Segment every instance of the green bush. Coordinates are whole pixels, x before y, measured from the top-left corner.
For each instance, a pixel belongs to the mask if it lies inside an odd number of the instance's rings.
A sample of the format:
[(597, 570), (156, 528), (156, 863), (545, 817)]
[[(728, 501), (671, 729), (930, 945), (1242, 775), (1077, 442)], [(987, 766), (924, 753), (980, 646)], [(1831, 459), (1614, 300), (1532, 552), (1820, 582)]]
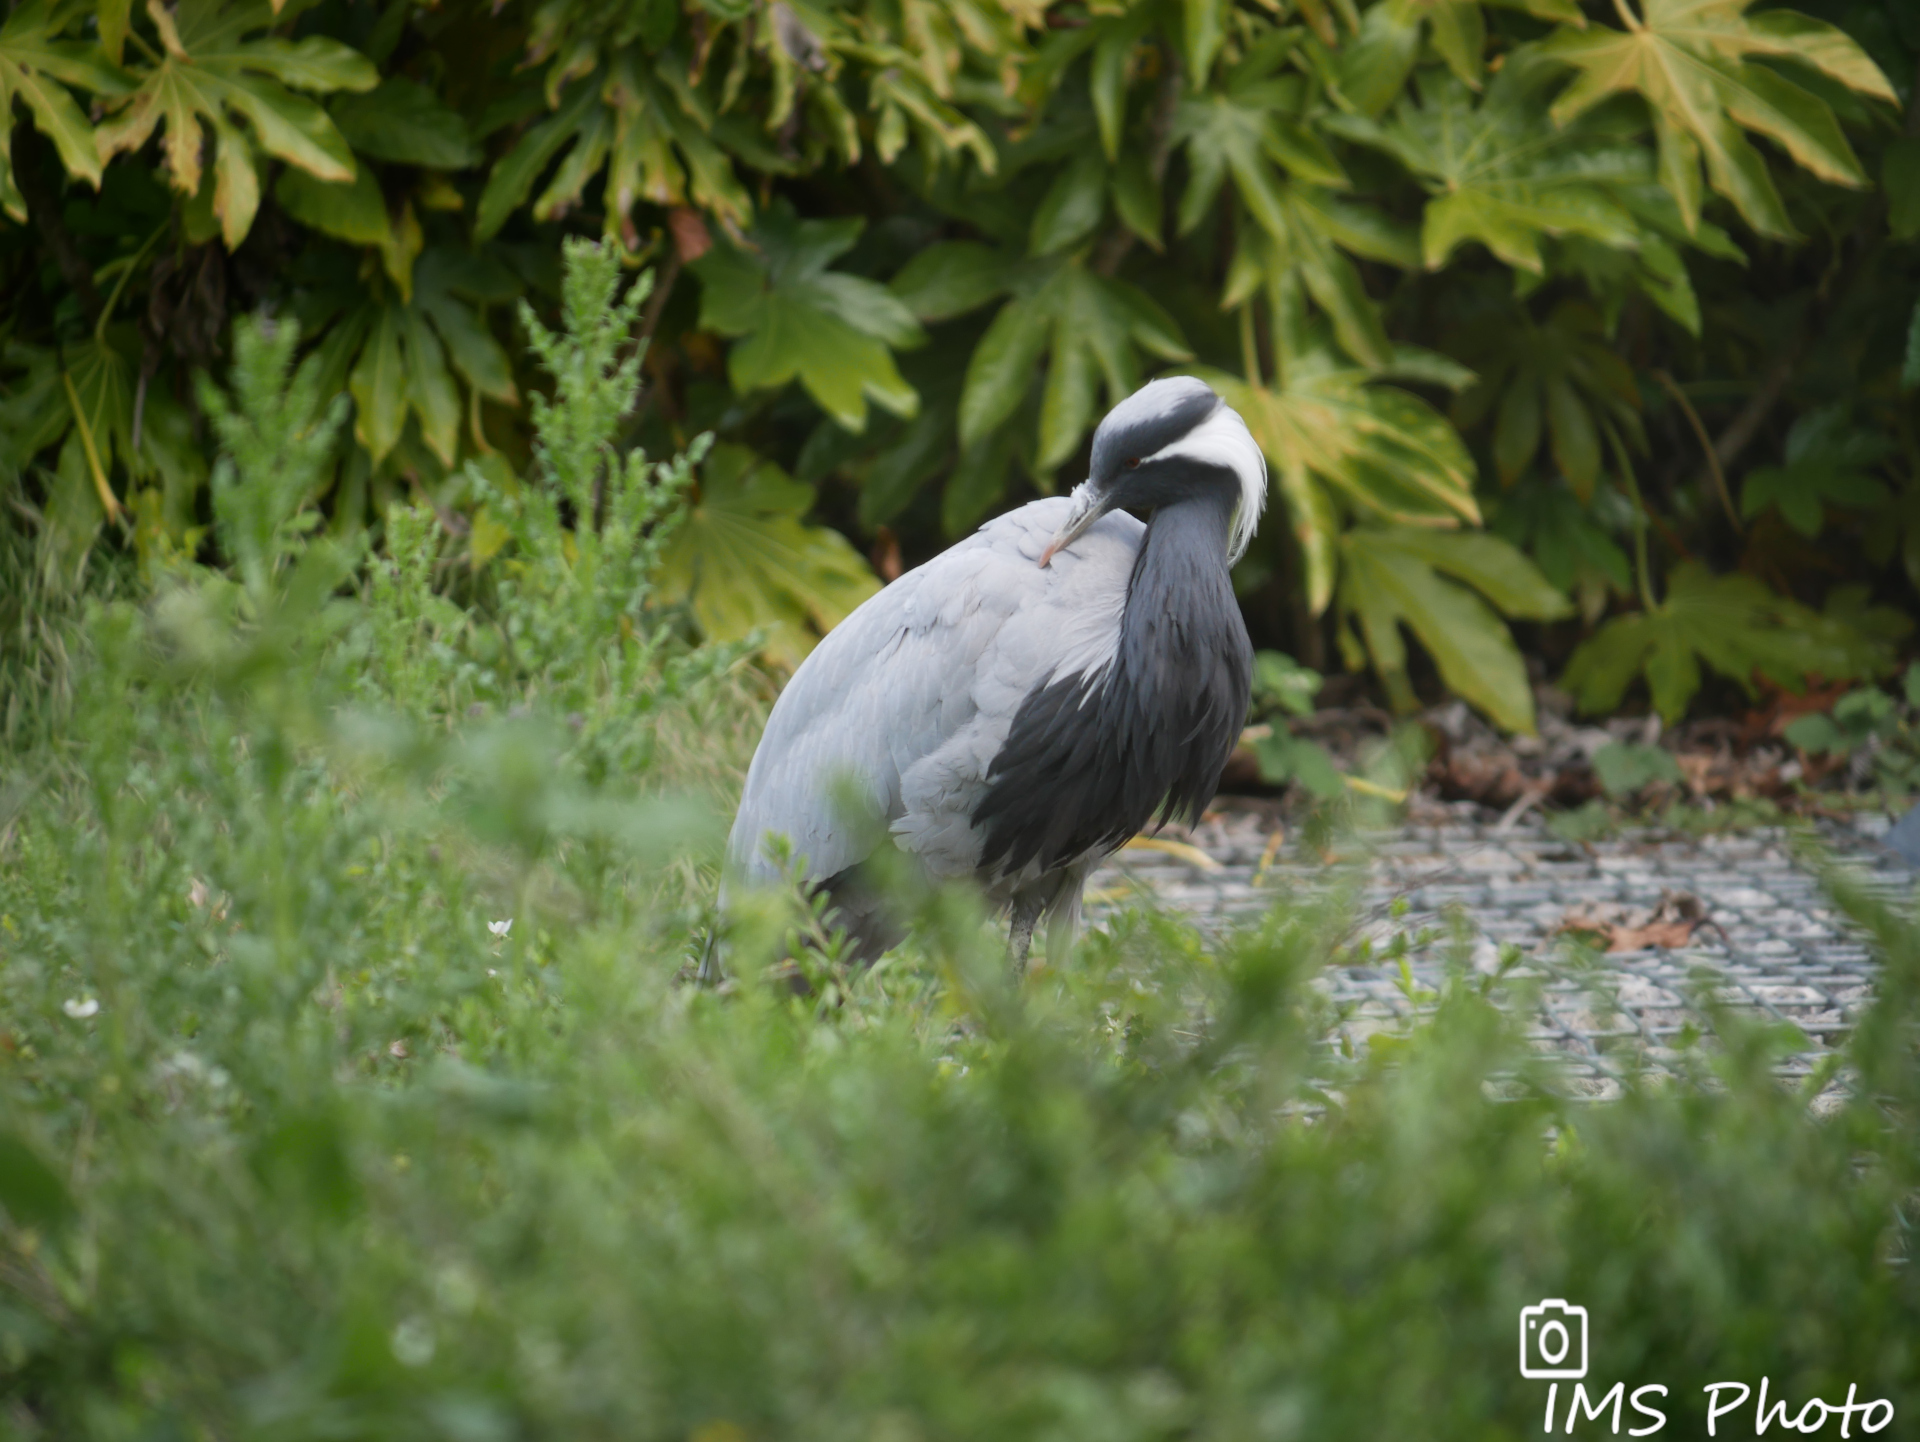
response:
[[(740, 679), (648, 582), (684, 504), (685, 464), (616, 458), (607, 444), (635, 377), (605, 343), (626, 317), (607, 252), (579, 252), (567, 290), (568, 335), (541, 341), (564, 398), (539, 415), (542, 487), (498, 500), (505, 586), (453, 608), (434, 582), (468, 584), (430, 513), (395, 507), (387, 553), (349, 595), (353, 544), (323, 535), (299, 483), (337, 416), (291, 364), (293, 328), (242, 328), (229, 398), (206, 398), (225, 447), (212, 497), (241, 579), (178, 562), (143, 597), (91, 608), (68, 723), (0, 769), (0, 1434), (12, 1438), (1202, 1438), (1520, 1437), (1540, 1428), (1545, 1388), (1516, 1375), (1518, 1307), (1561, 1296), (1591, 1309), (1595, 1387), (1665, 1383), (1669, 1435), (1700, 1436), (1707, 1382), (1770, 1379), (1774, 1398), (1888, 1398), (1903, 1428), (1920, 1403), (1910, 1209), (1920, 1178), (1920, 932), (1859, 895), (1844, 896), (1886, 962), (1878, 999), (1848, 1047), (1849, 1099), (1827, 1116), (1770, 1071), (1791, 1035), (1728, 1018), (1690, 1076), (1601, 1107), (1573, 1101), (1524, 1038), (1525, 987), (1461, 967), (1425, 1021), (1354, 1056), (1326, 1043), (1333, 1020), (1311, 981), (1343, 943), (1346, 904), (1292, 897), (1223, 945), (1139, 911), (1015, 988), (999, 937), (963, 894), (922, 898), (911, 945), (858, 976), (818, 968), (812, 997), (759, 980), (808, 916), (776, 906), (744, 917), (729, 988), (687, 986), (723, 818), (756, 710)], [(557, 540), (556, 496), (583, 510), (599, 486), (618, 552)], [(568, 633), (578, 616), (602, 627), (592, 647)]]
[[(534, 470), (524, 302), (552, 322), (562, 236), (599, 234), (662, 279), (629, 331), (656, 338), (643, 405), (620, 436), (664, 455), (710, 429), (719, 439), (663, 577), (710, 639), (760, 638), (785, 666), (877, 585), (860, 552), (917, 560), (997, 507), (1074, 481), (1101, 410), (1156, 369), (1194, 368), (1223, 387), (1265, 446), (1286, 508), (1237, 575), (1260, 637), (1319, 669), (1371, 666), (1396, 709), (1436, 680), (1513, 729), (1534, 718), (1514, 621), (1592, 710), (1640, 693), (1672, 721), (1711, 683), (1726, 690), (1889, 675), (1920, 578), (1910, 390), (1920, 379), (1920, 142), (1899, 116), (1920, 56), (1920, 27), (1907, 0), (1808, 0), (1817, 17), (1729, 0), (633, 0), (404, 1), (17, 0), (0, 35), (0, 522), (35, 560), (34, 607), (59, 609), (96, 555), (224, 557), (207, 486), (214, 433), (192, 379), (232, 350), (234, 317), (263, 308), (301, 323), (303, 369), (352, 408), (311, 484), (338, 539), (428, 499), (484, 572), (506, 533), (496, 504)], [(40, 676), (46, 637), (33, 625), (6, 628), (13, 666)], [(1833, 581), (1870, 581), (1869, 593), (1835, 605)]]

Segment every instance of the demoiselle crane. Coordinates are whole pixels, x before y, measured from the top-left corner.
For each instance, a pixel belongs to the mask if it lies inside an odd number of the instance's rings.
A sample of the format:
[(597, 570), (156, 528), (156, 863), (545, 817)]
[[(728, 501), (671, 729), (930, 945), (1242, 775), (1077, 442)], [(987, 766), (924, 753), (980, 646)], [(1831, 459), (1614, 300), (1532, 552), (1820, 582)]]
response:
[(772, 882), (781, 874), (766, 843), (784, 835), (809, 882), (826, 890), (862, 961), (874, 958), (901, 939), (902, 927), (860, 877), (861, 863), (888, 840), (917, 860), (931, 881), (973, 877), (994, 907), (1011, 913), (1010, 944), (1016, 966), (1024, 966), (1036, 923), (1046, 914), (1050, 953), (1070, 945), (1088, 872), (1154, 819), (1195, 819), (1210, 800), (1248, 711), (1252, 651), (1228, 575), (1254, 535), (1268, 490), (1264, 457), (1241, 417), (1201, 380), (1183, 376), (1152, 382), (1121, 402), (1095, 431), (1089, 477), (1070, 496), (1040, 499), (1002, 516), (869, 598), (819, 643), (779, 695), (752, 762), (728, 846), (730, 885)]

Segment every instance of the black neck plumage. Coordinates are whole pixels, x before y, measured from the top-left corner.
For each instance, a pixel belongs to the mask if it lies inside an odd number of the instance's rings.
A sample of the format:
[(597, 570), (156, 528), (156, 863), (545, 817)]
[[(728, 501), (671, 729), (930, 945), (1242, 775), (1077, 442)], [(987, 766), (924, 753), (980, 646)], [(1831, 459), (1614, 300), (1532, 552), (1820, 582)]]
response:
[(1002, 874), (1018, 873), (1037, 860), (1042, 871), (1115, 848), (1155, 819), (1196, 819), (1211, 797), (1247, 714), (1252, 660), (1250, 644), (1233, 594), (1226, 558), (1234, 490), (1209, 485), (1155, 511), (1135, 560), (1117, 649), (1110, 664), (1094, 675), (1051, 678), (1026, 696), (990, 772), (991, 787), (972, 818), (986, 833), (982, 868)]

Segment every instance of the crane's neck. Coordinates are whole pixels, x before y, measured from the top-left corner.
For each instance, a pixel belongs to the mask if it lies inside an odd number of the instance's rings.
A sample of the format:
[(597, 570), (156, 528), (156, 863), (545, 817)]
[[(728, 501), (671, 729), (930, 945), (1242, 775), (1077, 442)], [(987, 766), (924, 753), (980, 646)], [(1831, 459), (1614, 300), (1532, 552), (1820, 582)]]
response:
[(1233, 600), (1227, 557), (1234, 493), (1223, 486), (1210, 488), (1154, 510), (1130, 577), (1121, 646), (1124, 655), (1130, 639), (1141, 645), (1170, 636), (1163, 622), (1192, 621), (1203, 627), (1228, 621), (1244, 635)]

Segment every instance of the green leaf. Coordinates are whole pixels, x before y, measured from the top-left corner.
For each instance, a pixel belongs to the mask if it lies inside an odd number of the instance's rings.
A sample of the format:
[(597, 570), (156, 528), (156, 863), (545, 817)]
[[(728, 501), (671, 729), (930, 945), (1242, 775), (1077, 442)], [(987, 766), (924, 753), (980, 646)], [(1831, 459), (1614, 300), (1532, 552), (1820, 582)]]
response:
[(1163, 231), (1164, 200), (1162, 187), (1144, 154), (1130, 152), (1121, 157), (1111, 174), (1111, 193), (1116, 214), (1126, 227), (1158, 253), (1164, 248)]
[(1183, 37), (1190, 88), (1199, 90), (1205, 87), (1224, 36), (1226, 12), (1232, 8), (1228, 0), (1183, 0)]
[(1888, 144), (1882, 158), (1882, 181), (1888, 204), (1889, 229), (1894, 239), (1907, 242), (1920, 235), (1920, 137), (1902, 136)]
[(1571, 609), (1564, 595), (1552, 585), (1533, 562), (1501, 536), (1482, 531), (1398, 527), (1378, 531), (1370, 540), (1379, 554), (1399, 553), (1476, 589), (1503, 614), (1516, 619), (1553, 620), (1564, 618)]
[(1454, 420), (1464, 429), (1472, 429), (1497, 405), (1492, 449), (1502, 485), (1513, 485), (1533, 463), (1543, 439), (1550, 439), (1553, 458), (1579, 497), (1591, 498), (1601, 470), (1601, 441), (1612, 438), (1644, 453), (1645, 443), (1639, 412), (1639, 388), (1631, 370), (1608, 343), (1603, 317), (1589, 303), (1562, 301), (1543, 322), (1536, 323), (1523, 311), (1488, 313), (1454, 342), (1479, 373), (1480, 381), (1462, 393), (1454, 406)]
[(1480, 101), (1455, 75), (1428, 76), (1400, 101), (1388, 122), (1370, 122), (1354, 116), (1329, 121), (1340, 134), (1391, 153), (1426, 184), (1431, 196), (1425, 211), (1422, 243), (1426, 267), (1439, 270), (1461, 243), (1478, 242), (1506, 264), (1539, 274), (1545, 267), (1540, 243), (1547, 237), (1583, 235), (1610, 246), (1630, 249), (1640, 242), (1641, 228), (1616, 193), (1620, 187), (1644, 184), (1652, 175), (1645, 149), (1575, 128), (1559, 134), (1516, 66), (1499, 77)]
[(1550, 585), (1564, 593), (1578, 593), (1589, 624), (1604, 611), (1612, 593), (1628, 593), (1632, 580), (1627, 556), (1566, 485), (1536, 479), (1518, 485), (1502, 501), (1493, 522), (1496, 532), (1529, 553)]
[(526, 201), (536, 180), (556, 154), (578, 138), (579, 127), (599, 102), (595, 85), (581, 81), (570, 88), (563, 103), (550, 118), (530, 128), (492, 168), (476, 209), (475, 240), (485, 240), (497, 233), (508, 217)]
[(954, 424), (954, 409), (950, 395), (944, 404), (925, 404), (896, 441), (877, 452), (862, 478), (857, 512), (860, 525), (869, 530), (892, 520), (911, 500), (928, 477), (936, 473), (948, 455)]
[(1038, 299), (1015, 299), (1002, 307), (970, 357), (958, 418), (961, 445), (971, 448), (995, 430), (1016, 411), (1032, 384), (1035, 371), (1047, 348), (1050, 317), (1045, 304)]
[(1420, 55), (1422, 39), (1420, 25), (1394, 4), (1376, 4), (1365, 11), (1358, 38), (1342, 47), (1335, 67), (1340, 93), (1362, 116), (1377, 117), (1396, 100)]
[[(1480, 520), (1473, 494), (1474, 466), (1458, 435), (1442, 416), (1410, 392), (1377, 383), (1371, 372), (1336, 366), (1327, 356), (1299, 357), (1282, 385), (1256, 387), (1223, 372), (1199, 371), (1245, 419), (1284, 488), (1309, 474), (1344, 494), (1365, 513), (1384, 519), (1443, 526)], [(1313, 520), (1295, 511), (1296, 528)]]
[(1143, 8), (1124, 16), (1099, 22), (1089, 73), (1089, 88), (1104, 155), (1110, 163), (1119, 158), (1121, 134), (1125, 119), (1125, 96), (1128, 60), (1152, 18)]
[(925, 338), (911, 312), (885, 285), (825, 268), (854, 243), (860, 221), (799, 220), (784, 202), (767, 212), (749, 238), (753, 251), (722, 240), (691, 266), (702, 282), (701, 326), (738, 339), (729, 354), (729, 375), (736, 392), (779, 386), (797, 378), (817, 403), (844, 428), (857, 432), (865, 428), (868, 398), (901, 417), (915, 414), (919, 397), (899, 373), (891, 349), (917, 345)]
[(1049, 356), (1042, 392), (1036, 468), (1050, 472), (1071, 454), (1095, 420), (1095, 409), (1102, 387), (1111, 406), (1138, 388), (1141, 350), (1169, 359), (1185, 359), (1190, 354), (1170, 317), (1136, 286), (1097, 275), (1074, 261), (1060, 260), (1028, 272), (1023, 282), (1033, 288), (1006, 303), (971, 357), (959, 408), (959, 430), (962, 447), (972, 447), (1015, 412), (1031, 388), (1041, 355)]
[(420, 310), (410, 304), (398, 309), (400, 336), (406, 358), (407, 400), (419, 422), (423, 438), (445, 466), (451, 469), (456, 458), (462, 410), (457, 387), (446, 365), (444, 349)]
[(978, 308), (1008, 289), (1014, 263), (1006, 255), (978, 242), (954, 241), (937, 243), (920, 252), (893, 278), (888, 287), (914, 317), (926, 323), (948, 319)]
[(1574, 652), (1561, 682), (1588, 714), (1615, 710), (1636, 677), (1645, 673), (1656, 711), (1670, 724), (1679, 721), (1701, 684), (1701, 662), (1752, 693), (1758, 676), (1797, 691), (1813, 676), (1842, 679), (1873, 674), (1887, 664), (1890, 646), (1863, 635), (1842, 619), (1824, 616), (1769, 592), (1757, 579), (1741, 574), (1716, 576), (1691, 560), (1676, 567), (1668, 579), (1668, 595), (1654, 610), (1613, 618)]
[(1764, 160), (1742, 131), (1763, 133), (1821, 179), (1841, 185), (1863, 186), (1866, 179), (1827, 102), (1747, 57), (1764, 57), (1805, 65), (1864, 95), (1898, 104), (1891, 85), (1855, 41), (1831, 25), (1785, 11), (1749, 18), (1750, 0), (1643, 0), (1641, 23), (1626, 32), (1602, 25), (1582, 31), (1561, 28), (1535, 47), (1536, 53), (1577, 72), (1552, 108), (1553, 119), (1563, 125), (1616, 93), (1638, 93), (1656, 119), (1662, 179), (1679, 205), (1689, 231), (1699, 224), (1701, 159), (1714, 189), (1732, 202), (1760, 234), (1791, 239), (1792, 227)]
[(1741, 496), (1742, 515), (1750, 518), (1773, 506), (1794, 529), (1811, 538), (1820, 534), (1828, 506), (1866, 511), (1884, 505), (1891, 498), (1887, 485), (1861, 468), (1881, 460), (1892, 447), (1888, 439), (1874, 431), (1854, 426), (1843, 405), (1811, 411), (1797, 420), (1788, 436), (1785, 466), (1759, 468), (1746, 475)]
[(814, 491), (741, 446), (716, 445), (702, 468), (698, 494), (661, 561), (660, 585), (665, 593), (688, 596), (704, 633), (711, 639), (738, 640), (764, 629), (768, 658), (795, 667), (822, 635), (879, 588), (877, 579), (846, 539), (830, 529), (803, 523), (814, 502)]
[(1614, 742), (1600, 748), (1592, 757), (1592, 766), (1596, 778), (1607, 795), (1617, 801), (1626, 800), (1654, 782), (1679, 783), (1684, 779), (1677, 762), (1669, 752), (1657, 746)]
[(1256, 715), (1279, 710), (1297, 716), (1308, 716), (1315, 710), (1316, 700), (1325, 678), (1318, 672), (1277, 651), (1265, 650), (1256, 653), (1252, 678), (1252, 691)]
[(1034, 215), (1029, 242), (1030, 253), (1037, 256), (1069, 249), (1089, 236), (1102, 220), (1107, 183), (1106, 163), (1099, 153), (1091, 150), (1060, 170)]
[(314, 37), (295, 44), (270, 36), (248, 40), (244, 35), (270, 27), (274, 18), (268, 6), (191, 0), (173, 12), (150, 0), (146, 10), (161, 34), (164, 52), (96, 133), (101, 159), (135, 151), (162, 125), (168, 170), (175, 189), (189, 197), (201, 192), (203, 123), (214, 131), (216, 186), (212, 203), (229, 250), (247, 235), (258, 200), (258, 183), (248, 143), (236, 124), (243, 119), (251, 132), (251, 143), (322, 181), (352, 184), (357, 169), (346, 141), (319, 104), (286, 88), (290, 85), (313, 91), (372, 88), (379, 77), (370, 62), (339, 42)]
[(338, 98), (328, 107), (335, 124), (355, 151), (376, 159), (444, 170), (464, 169), (475, 162), (475, 150), (463, 119), (426, 87), (402, 77), (389, 77), (367, 93)]
[(1325, 748), (1313, 740), (1293, 736), (1281, 722), (1271, 725), (1269, 734), (1254, 741), (1253, 748), (1263, 781), (1276, 786), (1297, 782), (1311, 795), (1322, 801), (1332, 801), (1346, 792), (1346, 778), (1337, 768)]
[(1783, 738), (1796, 748), (1814, 754), (1835, 752), (1844, 753), (1847, 749), (1847, 737), (1828, 715), (1815, 713), (1801, 716), (1787, 725), (1782, 732)]
[(391, 228), (384, 197), (370, 169), (360, 166), (352, 180), (344, 184), (320, 181), (301, 169), (284, 169), (274, 186), (274, 198), (291, 217), (309, 227), (354, 244), (383, 245), (390, 239)]
[(943, 533), (956, 538), (972, 528), (1003, 496), (1016, 464), (1019, 440), (1014, 427), (1004, 425), (961, 453), (943, 488), (941, 518)]
[(26, 221), (26, 210), (12, 179), (11, 144), (16, 101), (23, 105), (38, 130), (54, 144), (66, 173), (99, 188), (103, 159), (98, 150), (93, 129), (66, 85), (75, 84), (111, 95), (124, 88), (111, 68), (86, 60), (80, 46), (56, 38), (79, 17), (73, 7), (56, 7), (48, 0), (31, 0), (14, 8), (0, 26), (0, 207), (18, 223)]
[(1442, 574), (1465, 581), (1497, 604), (1516, 600), (1527, 614), (1560, 614), (1566, 605), (1525, 557), (1497, 537), (1479, 533), (1442, 533), (1412, 529), (1360, 526), (1340, 539), (1342, 570), (1338, 598), (1342, 614), (1356, 620), (1376, 669), (1398, 709), (1409, 709), (1414, 702), (1401, 627), (1411, 631), (1431, 655), (1446, 686), (1508, 731), (1531, 732), (1534, 726), (1533, 697), (1522, 658), (1505, 624), (1486, 601)]
[[(605, 170), (601, 207), (605, 231), (631, 250), (640, 244), (632, 213), (638, 202), (664, 207), (688, 205), (710, 212), (730, 226), (744, 227), (752, 216), (753, 206), (717, 136), (730, 132), (738, 145), (751, 134), (715, 115), (699, 91), (688, 85), (684, 58), (626, 47), (612, 51), (592, 73), (577, 79), (588, 67), (572, 55), (556, 60), (549, 76), (548, 102), (556, 107), (551, 117), (531, 127), (493, 167), (476, 213), (476, 239), (488, 239), (525, 200), (555, 157), (561, 161), (532, 208), (536, 219), (555, 219), (577, 206), (588, 182)], [(770, 174), (789, 168), (778, 152), (752, 143), (753, 161)]]
[(509, 405), (517, 403), (518, 396), (508, 355), (473, 307), (463, 297), (462, 256), (439, 247), (425, 251), (415, 267), (414, 305), (429, 319), (444, 344), (449, 362), (471, 387), (491, 399)]
[(399, 439), (408, 409), (409, 391), (405, 363), (401, 351), (401, 325), (396, 306), (380, 306), (375, 317), (369, 338), (351, 375), (349, 389), (356, 403), (355, 435), (376, 464), (390, 452)]

